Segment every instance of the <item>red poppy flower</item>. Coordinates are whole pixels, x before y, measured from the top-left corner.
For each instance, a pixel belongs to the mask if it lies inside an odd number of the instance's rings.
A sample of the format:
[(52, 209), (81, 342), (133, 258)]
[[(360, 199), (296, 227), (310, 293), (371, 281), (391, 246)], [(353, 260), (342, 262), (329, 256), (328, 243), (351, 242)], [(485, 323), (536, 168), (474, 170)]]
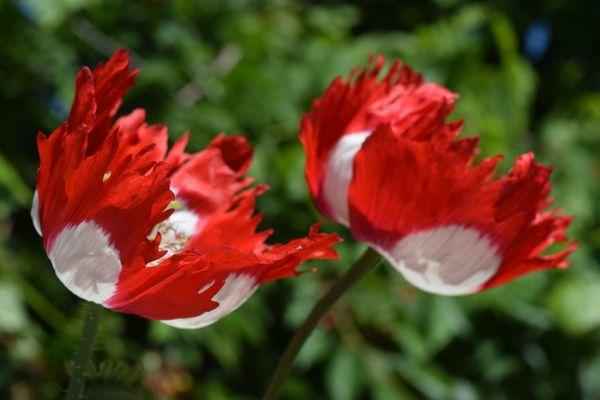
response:
[(477, 138), (455, 139), (462, 127), (462, 121), (445, 123), (457, 95), (438, 85), (424, 82), (421, 76), (399, 62), (394, 63), (383, 79), (379, 79), (384, 59), (371, 60), (364, 70), (354, 70), (346, 82), (339, 78), (333, 81), (323, 97), (314, 102), (311, 112), (302, 118), (300, 137), (306, 152), (306, 176), (311, 193), (318, 208), (327, 217), (350, 228), (355, 238), (365, 242), (377, 250), (414, 285), (430, 292), (451, 295), (471, 293), (500, 284), (529, 272), (552, 267), (567, 267), (566, 257), (576, 246), (573, 242), (557, 254), (547, 255), (543, 252), (553, 243), (567, 241), (565, 234), (572, 218), (545, 209), (550, 205), (550, 168), (536, 163), (531, 153), (518, 157), (514, 166), (507, 175), (495, 179), (494, 172), (499, 156), (475, 163)]
[(272, 231), (255, 232), (262, 216), (253, 214), (256, 196), (265, 190), (264, 186), (250, 187), (252, 180), (245, 176), (254, 153), (242, 136), (218, 136), (205, 150), (192, 154), (185, 153), (186, 135), (168, 151), (166, 126), (146, 124), (144, 110), (138, 109), (112, 123), (124, 94), (133, 84), (138, 71), (131, 71), (128, 52), (118, 51), (104, 66), (100, 65), (93, 71), (83, 67), (77, 78), (75, 97), (68, 121), (47, 137), (40, 133), (38, 137), (40, 164), (32, 217), (57, 275), (64, 285), (76, 295), (114, 310), (159, 320), (176, 327), (193, 328), (208, 325), (236, 309), (263, 283), (298, 274), (296, 267), (305, 260), (314, 258), (329, 259), (338, 257), (331, 246), (339, 240), (337, 236), (318, 233), (318, 226), (313, 226), (308, 236), (279, 246), (264, 244)]

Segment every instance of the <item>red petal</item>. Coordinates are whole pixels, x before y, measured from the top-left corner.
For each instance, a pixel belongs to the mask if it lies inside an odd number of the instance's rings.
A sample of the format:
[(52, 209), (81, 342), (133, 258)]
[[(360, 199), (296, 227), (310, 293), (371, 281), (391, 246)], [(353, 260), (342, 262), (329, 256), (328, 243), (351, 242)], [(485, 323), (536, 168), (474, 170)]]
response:
[[(157, 266), (133, 272), (121, 279), (116, 295), (108, 301), (108, 305), (115, 310), (140, 315), (147, 318), (165, 320), (196, 317), (215, 308), (218, 304), (211, 300), (220, 289), (228, 276), (241, 274), (254, 277), (258, 285), (276, 279), (297, 275), (296, 266), (309, 259), (337, 259), (336, 252), (330, 247), (340, 239), (335, 235), (329, 235), (316, 232), (316, 228), (312, 228), (308, 237), (294, 240), (285, 245), (276, 246), (262, 253), (245, 252), (232, 247), (222, 245), (202, 254), (188, 251), (175, 255)], [(209, 289), (200, 291), (208, 285)]]
[(150, 150), (145, 152), (144, 159), (148, 161), (162, 161), (165, 157), (168, 145), (168, 131), (166, 126), (162, 125), (148, 125), (145, 120), (146, 116), (145, 110), (141, 109), (137, 109), (129, 114), (120, 118), (115, 122), (114, 127), (118, 130), (119, 140), (119, 149), (113, 160), (112, 164), (117, 164), (129, 155), (136, 155), (146, 149)]
[[(456, 139), (463, 125), (462, 121), (445, 123), (457, 96), (440, 86), (423, 82), (420, 76), (397, 61), (383, 80), (378, 82), (383, 60), (372, 61), (356, 78), (357, 70), (352, 71), (348, 82), (335, 79), (322, 98), (315, 101), (311, 113), (302, 117), (300, 137), (307, 153), (306, 176), (312, 195), (319, 210), (330, 218), (351, 227), (354, 236), (385, 252), (393, 250), (398, 257), (406, 257), (411, 250), (419, 253), (429, 240), (443, 238), (459, 247), (470, 240), (479, 245), (478, 251), (487, 253), (488, 258), (480, 258), (488, 268), (456, 291), (447, 285), (477, 265), (456, 266), (462, 271), (446, 281), (434, 282), (440, 276), (439, 262), (421, 255), (410, 254), (416, 266), (410, 270), (422, 276), (413, 278), (425, 287), (437, 288), (450, 294), (470, 291), (477, 280), (490, 280), (484, 286), (493, 286), (527, 272), (552, 266), (567, 266), (566, 256), (576, 247), (572, 243), (562, 252), (549, 256), (541, 255), (548, 246), (558, 241), (567, 241), (565, 232), (571, 219), (543, 211), (550, 205), (550, 169), (534, 162), (533, 154), (527, 154), (517, 159), (515, 166), (507, 176), (494, 179), (493, 173), (500, 156), (484, 160), (476, 166), (471, 165), (478, 152), (476, 138)], [(434, 243), (427, 256), (447, 258), (445, 243)], [(354, 163), (348, 192), (349, 222), (344, 202), (349, 159)], [(361, 133), (345, 141), (344, 134)], [(449, 266), (458, 262), (454, 255)]]
[[(84, 68), (79, 75), (74, 103), (69, 120), (48, 137), (38, 134), (40, 165), (38, 174), (39, 214), (44, 245), (48, 253), (52, 253), (54, 241), (61, 243), (58, 260), (68, 262), (61, 275), (76, 293), (79, 277), (87, 282), (79, 293), (112, 308), (152, 318), (168, 320), (198, 316), (219, 306), (215, 299), (232, 276), (245, 275), (257, 284), (296, 274), (296, 267), (303, 261), (313, 258), (333, 258), (337, 256), (331, 246), (339, 240), (338, 236), (318, 233), (314, 226), (308, 236), (283, 245), (271, 246), (264, 243), (271, 232), (255, 232), (261, 217), (253, 214), (254, 197), (265, 190), (264, 186), (248, 188), (252, 180), (244, 175), (251, 162), (252, 150), (244, 137), (219, 135), (204, 152), (185, 154), (186, 135), (166, 154), (167, 129), (162, 126), (148, 126), (145, 122), (145, 111), (137, 110), (110, 125), (126, 89), (132, 84), (136, 73), (130, 71), (127, 53), (118, 51), (105, 66), (100, 66), (92, 73)], [(189, 208), (200, 216), (199, 230), (183, 250), (152, 267), (152, 263), (167, 253), (159, 249), (162, 237), (148, 238), (156, 226), (169, 217), (173, 210), (166, 208), (174, 199), (171, 187)], [(91, 247), (72, 251), (69, 247), (81, 224), (88, 235), (109, 242), (102, 248)], [(94, 270), (103, 266), (87, 265), (101, 259), (106, 247), (115, 263), (111, 267), (118, 277), (117, 283)], [(77, 261), (82, 256), (86, 274), (91, 270), (91, 277), (82, 276)], [(98, 283), (103, 283), (102, 294), (92, 288)], [(105, 295), (111, 296), (113, 282), (117, 290), (107, 301)], [(61, 242), (55, 239), (66, 230)]]
[(108, 133), (113, 119), (116, 114), (126, 91), (134, 85), (137, 71), (132, 71), (128, 52), (124, 50), (116, 51), (105, 65), (98, 65), (92, 73), (86, 66), (81, 70), (77, 79), (75, 96), (68, 122), (69, 131), (75, 131), (82, 128), (89, 133), (87, 148), (88, 155), (95, 152)]
[(494, 243), (501, 257), (501, 263), (496, 273), (483, 287), (492, 287), (526, 273), (546, 268), (567, 266), (566, 257), (577, 247), (573, 243), (560, 253), (542, 257), (542, 252), (553, 243), (566, 241), (566, 230), (570, 223), (570, 218), (557, 216), (553, 213), (540, 214), (549, 204), (548, 195), (550, 191), (549, 169), (535, 163), (531, 153), (517, 159), (515, 166), (508, 175), (495, 180), (490, 177), (498, 158), (487, 160), (474, 167), (469, 166), (461, 152), (446, 151), (437, 142), (441, 140), (417, 141), (395, 135), (391, 127), (382, 126), (369, 137), (355, 158), (354, 176), (349, 193), (351, 228), (355, 237), (382, 249), (391, 249), (401, 239), (413, 233), (446, 226), (458, 226), (475, 229)]
[(242, 174), (246, 173), (250, 166), (253, 154), (253, 149), (248, 144), (247, 138), (235, 135), (229, 136), (222, 134), (218, 136), (211, 142), (210, 147), (220, 149), (222, 158), (225, 162), (232, 170)]
[(354, 160), (354, 176), (349, 189), (350, 223), (354, 237), (384, 248), (391, 246), (402, 237), (414, 232), (446, 224), (456, 223), (466, 226), (488, 226), (493, 223), (492, 203), (494, 199), (494, 193), (491, 187), (485, 184), (497, 160), (493, 159), (474, 168), (467, 168), (463, 158), (427, 141), (416, 141), (397, 136), (390, 126), (380, 126), (366, 141)]
[[(219, 202), (213, 204), (210, 213), (204, 207), (198, 210), (202, 213), (200, 231), (188, 242), (183, 252), (170, 257), (157, 266), (140, 270), (129, 270), (121, 276), (117, 292), (107, 303), (110, 307), (119, 311), (137, 314), (151, 319), (170, 320), (198, 317), (215, 309), (219, 304), (211, 299), (221, 290), (227, 279), (233, 276), (248, 276), (258, 285), (273, 280), (297, 275), (297, 266), (309, 259), (337, 259), (337, 254), (331, 246), (341, 239), (336, 235), (319, 233), (317, 224), (312, 227), (308, 236), (285, 244), (272, 246), (264, 243), (273, 231), (256, 232), (262, 214), (254, 215), (255, 197), (266, 189), (260, 186), (237, 193), (241, 180), (228, 178), (241, 175), (233, 173), (224, 161), (225, 156), (218, 147), (211, 144), (207, 149), (197, 154), (175, 174), (185, 184), (179, 193), (185, 196), (192, 188), (203, 187), (210, 194), (218, 193)], [(196, 206), (200, 204), (197, 198), (186, 196), (185, 200)], [(224, 137), (218, 137), (217, 143), (224, 143)]]
[[(156, 248), (139, 250), (140, 245), (145, 247), (146, 237), (155, 225), (165, 218), (164, 210), (173, 198), (167, 178), (168, 168), (167, 164), (160, 164), (142, 173), (140, 169), (145, 161), (143, 157), (129, 157), (121, 162), (106, 180), (106, 174), (118, 147), (117, 138), (114, 134), (106, 138), (94, 154), (87, 157), (82, 156), (85, 150), (83, 133), (64, 135), (57, 131), (48, 139), (39, 141), (40, 157), (41, 163), (38, 176), (38, 185), (40, 213), (44, 243), (47, 249), (51, 248), (54, 237), (67, 225), (77, 225), (83, 221), (94, 220), (110, 233), (112, 242), (119, 251), (123, 264), (132, 263), (135, 257), (141, 257), (138, 261), (152, 256), (140, 254), (149, 251), (156, 254)], [(60, 151), (60, 156), (55, 155), (55, 151)]]
[(332, 150), (343, 135), (364, 131), (371, 131), (381, 122), (396, 122), (396, 131), (410, 131), (412, 124), (417, 123), (433, 104), (439, 112), (432, 114), (431, 118), (443, 119), (450, 110), (457, 96), (441, 86), (433, 84), (424, 84), (421, 76), (399, 62), (394, 63), (383, 79), (379, 80), (384, 60), (382, 55), (376, 59), (372, 57), (364, 70), (355, 69), (345, 83), (341, 78), (335, 79), (322, 98), (315, 100), (310, 113), (303, 116), (300, 128), (300, 139), (306, 151), (306, 178), (312, 195), (319, 210), (328, 217), (332, 217), (329, 207), (322, 192), (322, 187), (326, 165)]
[[(207, 149), (191, 155), (188, 160), (175, 171), (172, 176), (171, 185), (177, 192), (177, 197), (184, 201), (187, 207), (195, 211), (198, 215), (203, 216), (214, 212), (221, 207), (228, 208), (234, 199), (234, 195), (251, 183), (251, 179), (243, 175), (251, 160), (252, 150), (248, 145), (246, 139), (238, 136), (218, 136)], [(176, 163), (177, 154), (170, 155), (167, 160), (171, 157), (172, 162)]]
[(486, 287), (496, 286), (527, 273), (549, 268), (568, 268), (567, 256), (577, 248), (577, 243), (569, 243), (563, 251), (550, 255), (542, 255), (549, 246), (555, 243), (568, 243), (566, 232), (572, 220), (570, 216), (560, 216), (555, 212), (544, 211), (552, 203), (548, 197), (551, 191), (551, 184), (549, 180), (551, 168), (535, 163), (534, 156), (531, 152), (517, 158), (514, 166), (507, 176), (501, 177), (498, 181), (499, 193), (495, 206), (495, 220), (506, 227), (503, 262), (495, 276), (487, 283)]

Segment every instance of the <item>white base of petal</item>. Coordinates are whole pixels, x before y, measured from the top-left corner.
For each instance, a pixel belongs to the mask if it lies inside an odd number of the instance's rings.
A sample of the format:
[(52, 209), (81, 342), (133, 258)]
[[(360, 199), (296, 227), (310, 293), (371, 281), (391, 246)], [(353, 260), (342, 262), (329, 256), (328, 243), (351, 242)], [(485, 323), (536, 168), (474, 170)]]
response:
[(324, 195), (332, 214), (331, 217), (334, 221), (349, 227), (348, 195), (349, 187), (353, 174), (353, 162), (356, 155), (371, 132), (366, 131), (349, 134), (342, 137), (337, 143), (332, 151), (328, 162), (326, 168), (323, 184)]
[(397, 243), (390, 251), (380, 251), (403, 275), (411, 284), (425, 291), (445, 295), (461, 295), (477, 292), (498, 270), (501, 260), (497, 253), (497, 249), (488, 239), (475, 229), (462, 227), (458, 225), (449, 225), (408, 235)]
[[(191, 329), (204, 327), (213, 323), (234, 311), (244, 303), (255, 291), (258, 286), (256, 279), (249, 275), (244, 274), (232, 275), (227, 276), (225, 283), (218, 293), (211, 300), (220, 303), (218, 307), (210, 311), (204, 313), (196, 317), (167, 320), (160, 321), (168, 325), (179, 328)], [(199, 294), (207, 289), (213, 285), (208, 285), (199, 291)]]
[(37, 189), (34, 193), (31, 212), (31, 216), (35, 230), (41, 236), (42, 236), (41, 225), (39, 215), (39, 199)]
[(75, 226), (68, 226), (56, 237), (53, 246), (48, 255), (58, 277), (69, 290), (79, 297), (92, 302), (102, 304), (114, 294), (120, 274), (122, 268), (118, 252), (109, 242), (108, 235), (97, 225), (91, 221), (87, 221)]

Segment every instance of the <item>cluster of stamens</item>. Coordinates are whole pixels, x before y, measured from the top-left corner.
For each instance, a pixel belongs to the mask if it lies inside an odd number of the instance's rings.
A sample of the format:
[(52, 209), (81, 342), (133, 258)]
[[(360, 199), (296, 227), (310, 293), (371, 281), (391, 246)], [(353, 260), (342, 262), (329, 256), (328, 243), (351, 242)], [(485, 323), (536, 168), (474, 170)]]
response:
[(193, 235), (195, 226), (198, 220), (196, 215), (189, 211), (178, 202), (174, 200), (167, 208), (171, 208), (177, 210), (171, 216), (154, 227), (151, 233), (148, 237), (149, 240), (154, 240), (159, 233), (161, 236), (161, 241), (159, 245), (159, 249), (167, 252), (162, 257), (149, 263), (147, 266), (151, 267), (159, 264), (166, 259), (182, 251)]

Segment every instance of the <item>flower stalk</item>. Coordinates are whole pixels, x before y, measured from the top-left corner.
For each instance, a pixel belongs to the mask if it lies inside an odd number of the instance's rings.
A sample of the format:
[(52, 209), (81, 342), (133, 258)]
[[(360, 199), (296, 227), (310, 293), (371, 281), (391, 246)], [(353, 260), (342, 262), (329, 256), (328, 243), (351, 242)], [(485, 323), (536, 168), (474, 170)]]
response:
[(66, 397), (66, 400), (79, 400), (83, 398), (83, 395), (88, 368), (91, 358), (100, 323), (102, 307), (96, 303), (88, 302), (86, 306), (83, 326), (79, 344), (76, 353), (72, 368), (70, 381)]
[(287, 347), (272, 377), (263, 400), (273, 400), (277, 399), (280, 393), (282, 386), (290, 371), (294, 361), (303, 345), (315, 328), (321, 318), (326, 314), (342, 295), (346, 292), (369, 271), (379, 264), (382, 258), (377, 252), (369, 247), (365, 252), (343, 276), (338, 280), (334, 284), (316, 304), (292, 338)]

